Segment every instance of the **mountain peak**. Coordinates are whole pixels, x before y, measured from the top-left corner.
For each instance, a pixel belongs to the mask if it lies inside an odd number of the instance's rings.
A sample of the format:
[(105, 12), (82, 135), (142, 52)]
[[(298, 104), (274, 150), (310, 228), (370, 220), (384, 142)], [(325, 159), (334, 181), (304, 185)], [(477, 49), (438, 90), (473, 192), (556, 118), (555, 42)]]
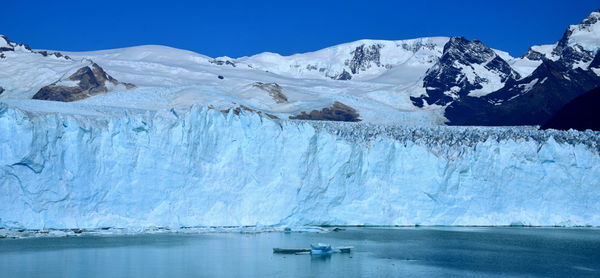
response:
[(470, 64), (480, 64), (490, 60), (491, 59), (496, 56), (496, 53), (490, 48), (477, 39), (472, 40), (468, 40), (463, 37), (452, 37), (449, 41), (444, 47), (444, 55), (452, 57), (454, 59), (466, 62)]
[(562, 39), (559, 42), (556, 51), (561, 51), (568, 47), (578, 47), (583, 51), (592, 52), (594, 55), (600, 48), (600, 11), (593, 12), (580, 23), (575, 25), (570, 25), (565, 32)]
[(575, 68), (579, 67), (585, 70), (600, 48), (600, 11), (593, 12), (579, 24), (575, 25), (570, 25), (565, 32), (563, 36), (551, 53), (550, 57), (557, 57), (567, 66)]
[(5, 51), (14, 51), (17, 49), (23, 49), (23, 50), (31, 52), (32, 51), (30, 47), (28, 45), (24, 44), (19, 44), (11, 41), (8, 37), (4, 35), (0, 35), (0, 52)]
[(426, 92), (426, 96), (419, 98), (412, 97), (411, 99), (416, 106), (423, 106), (426, 101), (429, 105), (434, 104), (443, 106), (448, 104), (455, 100), (465, 96), (472, 96), (477, 97), (485, 95), (502, 88), (507, 81), (519, 78), (519, 74), (512, 69), (510, 65), (493, 50), (478, 40), (469, 40), (463, 37), (452, 37), (445, 46), (443, 54), (439, 60), (433, 67), (428, 70), (426, 75), (423, 80), (423, 86)]
[(14, 50), (14, 43), (13, 43), (4, 35), (0, 35), (0, 52), (3, 51), (10, 51)]

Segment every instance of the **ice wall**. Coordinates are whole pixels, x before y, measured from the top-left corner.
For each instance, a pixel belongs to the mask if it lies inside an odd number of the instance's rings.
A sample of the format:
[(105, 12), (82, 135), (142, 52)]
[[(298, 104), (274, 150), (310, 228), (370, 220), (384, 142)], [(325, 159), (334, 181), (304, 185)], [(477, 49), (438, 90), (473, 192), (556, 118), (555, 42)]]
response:
[(445, 127), (417, 128), (338, 123), (278, 121), (252, 113), (226, 114), (211, 109), (194, 107), (188, 110), (144, 111), (106, 111), (80, 109), (86, 113), (28, 111), (0, 103), (0, 227), (41, 229), (46, 228), (90, 228), (113, 227), (133, 228), (154, 226), (177, 227), (187, 226), (363, 224), (380, 225), (507, 225), (513, 223), (537, 225), (600, 225), (600, 133), (565, 132), (518, 129)]

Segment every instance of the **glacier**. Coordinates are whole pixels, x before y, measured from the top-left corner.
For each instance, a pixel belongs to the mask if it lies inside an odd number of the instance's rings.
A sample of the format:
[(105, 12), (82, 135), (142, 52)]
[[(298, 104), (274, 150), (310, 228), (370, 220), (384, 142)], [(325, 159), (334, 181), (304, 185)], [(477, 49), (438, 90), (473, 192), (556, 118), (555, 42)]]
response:
[(526, 225), (600, 226), (600, 132), (540, 131), (533, 128), (482, 128), (437, 126), (425, 127), (351, 123), (278, 120), (247, 111), (225, 113), (202, 105), (186, 108), (150, 110), (113, 108), (80, 103), (50, 103), (29, 100), (24, 104), (0, 102), (0, 227), (14, 229), (132, 228), (157, 227), (349, 225), (508, 225), (518, 223)]

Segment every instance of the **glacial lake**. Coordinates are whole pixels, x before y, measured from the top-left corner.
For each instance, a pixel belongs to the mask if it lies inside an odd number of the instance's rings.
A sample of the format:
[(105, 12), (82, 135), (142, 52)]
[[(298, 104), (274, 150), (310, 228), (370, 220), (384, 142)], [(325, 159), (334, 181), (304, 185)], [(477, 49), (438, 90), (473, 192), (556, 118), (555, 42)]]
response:
[[(339, 232), (319, 233), (218, 233), (196, 234), (155, 234), (104, 236), (86, 236), (53, 238), (0, 239), (0, 277), (169, 277), (173, 278), (184, 277), (507, 277), (600, 277), (600, 229), (586, 228), (576, 229), (564, 228), (444, 228), (419, 227), (415, 228), (349, 228)], [(272, 247), (308, 247), (310, 243), (327, 243), (337, 246), (351, 245), (355, 247), (352, 253), (323, 256), (273, 254)]]

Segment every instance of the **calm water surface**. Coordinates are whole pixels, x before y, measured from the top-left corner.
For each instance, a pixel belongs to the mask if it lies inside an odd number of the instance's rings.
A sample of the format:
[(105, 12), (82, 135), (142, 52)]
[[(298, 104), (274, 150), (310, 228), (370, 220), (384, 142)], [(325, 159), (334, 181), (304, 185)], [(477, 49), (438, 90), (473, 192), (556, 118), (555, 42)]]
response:
[[(0, 239), (0, 277), (254, 277), (497, 277), (501, 276), (536, 277), (600, 277), (600, 229), (527, 228), (353, 228), (339, 232), (323, 233), (270, 233), (248, 234), (234, 233), (212, 234), (175, 234), (120, 236), (90, 236), (58, 238)], [(355, 246), (352, 254), (335, 254), (331, 256), (290, 255), (272, 254), (272, 247), (305, 247), (316, 242)]]

